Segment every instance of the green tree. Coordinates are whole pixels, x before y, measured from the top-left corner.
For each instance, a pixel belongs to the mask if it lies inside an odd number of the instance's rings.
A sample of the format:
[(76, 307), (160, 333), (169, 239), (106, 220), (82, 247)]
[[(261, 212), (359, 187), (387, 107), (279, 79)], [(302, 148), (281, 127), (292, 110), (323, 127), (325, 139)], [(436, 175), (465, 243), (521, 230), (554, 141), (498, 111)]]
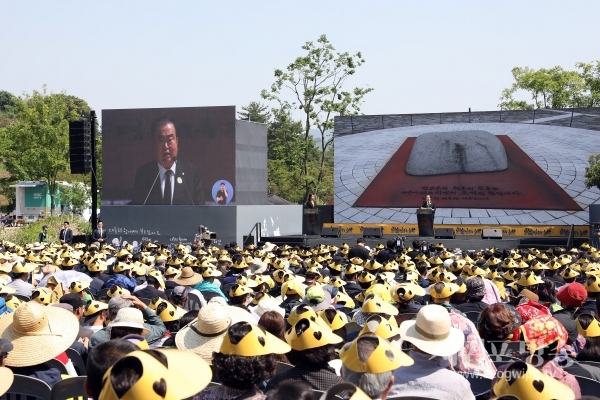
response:
[(589, 63), (580, 62), (576, 63), (576, 67), (580, 70), (580, 75), (586, 84), (587, 93), (583, 100), (588, 107), (600, 106), (600, 60)]
[[(334, 116), (339, 115), (354, 115), (358, 114), (365, 95), (374, 89), (356, 87), (351, 90), (345, 90), (344, 85), (349, 77), (355, 74), (357, 68), (365, 62), (360, 51), (353, 54), (337, 52), (325, 35), (321, 35), (316, 43), (307, 41), (302, 47), (305, 52), (302, 56), (298, 57), (283, 70), (275, 69), (275, 80), (270, 89), (261, 91), (262, 98), (271, 101), (276, 102), (280, 111), (288, 114), (301, 109), (303, 129), (303, 150), (302, 166), (299, 178), (304, 200), (311, 192), (322, 198), (324, 194), (321, 186), (325, 179), (324, 174), (330, 171), (325, 167), (327, 150), (333, 144), (333, 136), (329, 133), (333, 130)], [(315, 128), (320, 132), (319, 160), (316, 168), (312, 168), (311, 157), (313, 140), (310, 134), (311, 128)]]
[(16, 117), (16, 97), (10, 93), (6, 91), (0, 91), (0, 128), (7, 126), (13, 123)]
[[(548, 69), (543, 68), (536, 70), (526, 67), (516, 67), (511, 70), (514, 82), (509, 88), (504, 89), (500, 98), (501, 102), (499, 105), (502, 109), (522, 109), (545, 108), (553, 108), (558, 109), (563, 108), (580, 106), (584, 104), (586, 96), (586, 85), (585, 81), (579, 73), (575, 71), (568, 71), (559, 66)], [(527, 92), (531, 97), (533, 103), (515, 99), (514, 95), (520, 90)]]
[(41, 92), (35, 91), (30, 95), (26, 94), (21, 98), (16, 99), (17, 118), (14, 123), (0, 130), (0, 158), (14, 181), (23, 180), (45, 180), (49, 188), (51, 199), (51, 211), (54, 211), (54, 199), (57, 189), (57, 179), (60, 174), (69, 170), (69, 155), (68, 122), (79, 119), (82, 114), (89, 113), (89, 106), (82, 100), (64, 93), (47, 93), (46, 85)]
[(242, 112), (237, 112), (239, 121), (240, 120), (250, 121), (268, 124), (271, 118), (271, 114), (269, 111), (269, 107), (259, 102), (252, 101), (246, 106), (241, 106)]
[(71, 212), (76, 215), (81, 215), (88, 206), (90, 202), (90, 195), (89, 188), (82, 182), (75, 182), (70, 186), (63, 186), (61, 185), (56, 194), (56, 197), (60, 202), (63, 205), (70, 208)]
[(586, 167), (584, 176), (585, 178), (585, 184), (588, 189), (595, 187), (600, 189), (600, 154), (596, 155), (589, 155), (589, 162), (590, 166)]

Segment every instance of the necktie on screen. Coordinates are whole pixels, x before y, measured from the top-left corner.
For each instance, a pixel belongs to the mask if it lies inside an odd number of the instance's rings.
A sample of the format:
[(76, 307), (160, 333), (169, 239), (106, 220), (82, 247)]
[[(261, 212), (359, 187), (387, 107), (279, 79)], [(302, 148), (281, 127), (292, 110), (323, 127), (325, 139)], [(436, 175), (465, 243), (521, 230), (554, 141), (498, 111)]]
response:
[(171, 177), (173, 173), (173, 171), (168, 169), (165, 173), (165, 182), (163, 196), (163, 205), (171, 205), (171, 200), (172, 188)]

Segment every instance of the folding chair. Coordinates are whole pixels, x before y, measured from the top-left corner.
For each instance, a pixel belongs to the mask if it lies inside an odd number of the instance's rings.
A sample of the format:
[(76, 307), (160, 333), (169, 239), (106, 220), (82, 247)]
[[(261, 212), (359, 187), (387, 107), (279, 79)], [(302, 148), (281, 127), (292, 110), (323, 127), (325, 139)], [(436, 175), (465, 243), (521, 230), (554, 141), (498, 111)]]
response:
[[(25, 396), (32, 396), (41, 399), (46, 400), (51, 398), (51, 389), (49, 385), (43, 381), (35, 378), (15, 374), (13, 383), (7, 392), (0, 398), (5, 399), (9, 397), (6, 395), (21, 395), (16, 399), (25, 400)], [(10, 397), (14, 400), (15, 396)]]
[(85, 376), (86, 374), (86, 366), (80, 354), (75, 349), (69, 348), (66, 351), (67, 356), (69, 357), (76, 371), (79, 376)]
[(193, 293), (188, 293), (187, 296), (188, 300), (187, 303), (187, 307), (189, 311), (199, 310), (201, 307), (201, 303), (197, 295)]
[(55, 359), (51, 359), (43, 363), (59, 370), (61, 375), (68, 375), (68, 373), (65, 365), (61, 362)]
[(276, 367), (276, 374), (278, 374), (286, 371), (294, 367), (293, 365), (282, 362), (277, 362)]
[(479, 311), (471, 311), (465, 313), (467, 318), (477, 327), (478, 327), (478, 321), (480, 313)]
[(582, 377), (575, 375), (575, 377), (580, 387), (582, 396), (597, 396), (600, 392), (600, 382), (589, 378)]
[(57, 383), (52, 387), (50, 400), (84, 399), (88, 398), (84, 388), (84, 383), (86, 379), (86, 376), (81, 376), (77, 377), (73, 377), (65, 379)]

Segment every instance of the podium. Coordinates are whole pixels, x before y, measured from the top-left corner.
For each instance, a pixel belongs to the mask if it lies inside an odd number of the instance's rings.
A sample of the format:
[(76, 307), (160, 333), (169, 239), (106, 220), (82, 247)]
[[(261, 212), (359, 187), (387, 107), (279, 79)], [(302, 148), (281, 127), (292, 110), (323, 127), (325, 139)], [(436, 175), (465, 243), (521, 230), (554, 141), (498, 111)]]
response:
[(316, 208), (312, 209), (307, 208), (303, 210), (303, 225), (304, 231), (306, 235), (320, 235), (320, 226), (319, 209)]
[(428, 208), (418, 208), (417, 211), (417, 220), (418, 224), (419, 236), (428, 237), (434, 237), (433, 221), (434, 223), (434, 215), (432, 209)]

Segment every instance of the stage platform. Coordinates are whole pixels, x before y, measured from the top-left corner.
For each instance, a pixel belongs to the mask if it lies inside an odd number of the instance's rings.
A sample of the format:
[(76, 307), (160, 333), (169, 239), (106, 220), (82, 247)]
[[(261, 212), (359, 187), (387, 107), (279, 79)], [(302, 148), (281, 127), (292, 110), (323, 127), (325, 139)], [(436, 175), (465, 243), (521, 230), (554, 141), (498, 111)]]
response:
[[(412, 242), (417, 239), (423, 241), (433, 244), (443, 243), (446, 248), (465, 250), (475, 250), (488, 249), (494, 247), (502, 249), (527, 248), (534, 247), (540, 249), (545, 249), (558, 246), (567, 247), (567, 238), (563, 237), (545, 237), (541, 238), (521, 237), (513, 237), (501, 239), (483, 239), (479, 236), (462, 236), (451, 239), (439, 239), (431, 237), (405, 236), (406, 240), (406, 246), (412, 246)], [(301, 245), (311, 247), (321, 244), (339, 246), (346, 243), (352, 247), (362, 235), (344, 235), (339, 238), (326, 237), (322, 237), (315, 235), (290, 235), (292, 236), (262, 237), (260, 243), (269, 242), (276, 244), (279, 246), (286, 244), (293, 246)], [(365, 238), (365, 242), (369, 247), (374, 248), (377, 244), (382, 243), (385, 245), (388, 240), (395, 240), (398, 236), (385, 235), (380, 238)], [(578, 246), (588, 241), (586, 238), (575, 238), (573, 246)]]

